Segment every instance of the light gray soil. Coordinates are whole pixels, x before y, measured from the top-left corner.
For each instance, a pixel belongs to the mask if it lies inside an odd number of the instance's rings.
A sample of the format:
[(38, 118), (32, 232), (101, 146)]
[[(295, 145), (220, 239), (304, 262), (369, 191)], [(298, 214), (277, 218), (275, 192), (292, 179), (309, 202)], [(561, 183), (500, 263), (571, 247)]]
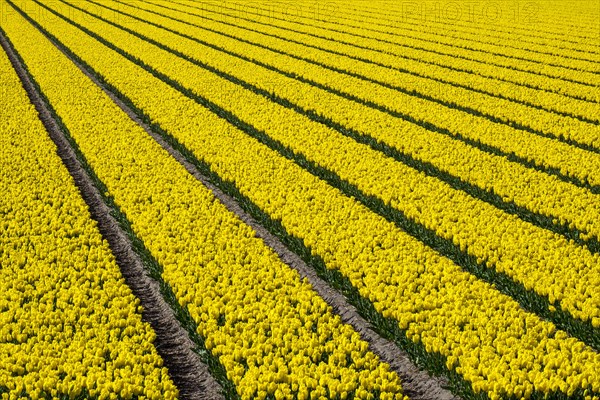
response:
[(9, 57), (31, 101), (35, 106), (46, 129), (57, 147), (57, 152), (73, 178), (93, 217), (97, 221), (100, 231), (109, 244), (127, 284), (143, 306), (142, 318), (150, 324), (156, 333), (155, 346), (179, 391), (181, 399), (207, 400), (223, 399), (222, 390), (198, 355), (192, 350), (195, 346), (184, 329), (177, 320), (172, 310), (162, 297), (158, 283), (149, 277), (140, 257), (133, 249), (133, 245), (110, 212), (111, 210), (103, 201), (99, 191), (78, 160), (63, 132), (53, 117), (49, 109), (4, 35), (0, 34), (0, 44)]
[(261, 239), (277, 253), (282, 261), (297, 271), (302, 277), (306, 277), (318, 294), (333, 308), (334, 312), (340, 316), (344, 322), (352, 326), (370, 346), (370, 350), (376, 354), (385, 362), (400, 376), (405, 394), (415, 400), (458, 400), (459, 398), (446, 389), (447, 381), (443, 378), (430, 376), (427, 372), (421, 370), (409, 359), (408, 355), (392, 342), (383, 338), (372, 330), (371, 325), (359, 315), (357, 311), (343, 295), (333, 289), (324, 281), (296, 254), (290, 250), (251, 216), (245, 212), (233, 198), (223, 192), (218, 188), (176, 149), (166, 142), (160, 134), (156, 133), (138, 117), (136, 113), (105, 87), (92, 75), (87, 72), (82, 66), (75, 62), (86, 75), (104, 90), (107, 95), (151, 136), (192, 175), (209, 189), (227, 208), (255, 230), (257, 235)]
[[(256, 235), (260, 238), (278, 254), (281, 260), (299, 273), (302, 278), (306, 277), (317, 293), (328, 303), (344, 322), (352, 326), (369, 345), (371, 351), (379, 356), (381, 360), (389, 364), (392, 370), (398, 374), (402, 381), (404, 393), (414, 400), (459, 400), (460, 398), (452, 393), (447, 389), (448, 383), (445, 378), (431, 376), (425, 371), (420, 370), (409, 358), (407, 354), (392, 342), (383, 338), (373, 331), (372, 327), (347, 300), (343, 295), (333, 289), (323, 280), (296, 254), (290, 250), (251, 216), (245, 212), (233, 198), (223, 192), (218, 188), (178, 151), (165, 141), (160, 134), (154, 132), (148, 125), (144, 123), (130, 107), (125, 104), (76, 61), (71, 59), (91, 80), (104, 90), (110, 98), (151, 136), (192, 175), (209, 189), (227, 208), (255, 230)], [(181, 354), (186, 360), (176, 364), (195, 366), (203, 373), (196, 375), (201, 382), (216, 393), (214, 382), (204, 376), (205, 366), (200, 364), (198, 359), (194, 362), (188, 358), (194, 355)], [(179, 325), (173, 318), (161, 330), (168, 332), (169, 324)], [(178, 358), (177, 350), (167, 354), (168, 359)], [(186, 348), (192, 345), (186, 335)], [(182, 387), (188, 387), (188, 379)], [(205, 395), (203, 398), (219, 398)], [(192, 378), (192, 375), (186, 375), (185, 379)], [(143, 285), (137, 291), (144, 291)], [(192, 398), (191, 392), (188, 398)]]

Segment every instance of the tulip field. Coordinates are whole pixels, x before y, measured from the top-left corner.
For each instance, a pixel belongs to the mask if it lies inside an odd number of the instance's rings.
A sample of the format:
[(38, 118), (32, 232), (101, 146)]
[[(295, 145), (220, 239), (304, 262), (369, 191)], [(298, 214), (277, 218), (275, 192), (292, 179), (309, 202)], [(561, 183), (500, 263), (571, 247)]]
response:
[(0, 0), (0, 399), (333, 399), (472, 400), (521, 399), (600, 400), (600, 0), (480, 1), (319, 1), (275, 2), (167, 0)]

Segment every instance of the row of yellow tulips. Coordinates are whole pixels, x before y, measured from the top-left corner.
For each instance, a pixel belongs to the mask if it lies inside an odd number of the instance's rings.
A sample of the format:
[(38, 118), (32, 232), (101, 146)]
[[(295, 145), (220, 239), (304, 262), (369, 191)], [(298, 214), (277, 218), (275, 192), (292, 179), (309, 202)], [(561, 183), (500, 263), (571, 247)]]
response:
[[(232, 76), (257, 88), (289, 101), (307, 111), (315, 113), (338, 125), (369, 136), (374, 140), (388, 145), (418, 160), (431, 165), (485, 191), (492, 191), (504, 199), (528, 210), (557, 220), (562, 224), (570, 224), (582, 234), (582, 239), (600, 236), (600, 229), (594, 216), (599, 212), (597, 196), (587, 190), (562, 181), (558, 178), (484, 152), (449, 137), (365, 106), (233, 56), (203, 45), (190, 39), (197, 39), (243, 56), (295, 72), (302, 71), (301, 76), (311, 80), (324, 74), (320, 68), (303, 69), (302, 63), (289, 58), (283, 61), (271, 52), (230, 40), (139, 9), (114, 2), (102, 2), (108, 7), (139, 16), (149, 22), (173, 31), (185, 32), (186, 38), (121, 14), (116, 14), (111, 19), (126, 28), (141, 34), (191, 58)], [(345, 81), (339, 81), (336, 86), (349, 88)], [(332, 75), (326, 82), (333, 82), (336, 77)], [(112, 29), (115, 34), (119, 33), (119, 29)], [(129, 36), (121, 32), (119, 37)]]
[[(593, 322), (594, 326), (600, 328), (600, 294), (592, 289), (600, 284), (600, 278), (592, 266), (598, 263), (599, 256), (548, 231), (500, 211), (494, 207), (400, 163), (329, 128), (220, 77), (185, 60), (99, 20), (86, 22), (86, 14), (72, 8), (70, 16), (78, 23), (97, 33), (141, 61), (184, 86), (195, 94), (238, 116), (241, 120), (319, 165), (333, 172), (365, 193), (380, 198), (387, 204), (457, 245), (463, 250), (521, 283), (528, 289), (533, 289), (577, 318)], [(215, 61), (218, 54), (205, 54), (199, 45), (131, 18), (119, 15), (119, 22), (152, 37), (161, 43), (173, 46), (204, 62)], [(259, 81), (265, 77), (234, 64), (229, 69), (238, 69), (242, 76), (252, 81)], [(273, 91), (294, 90), (285, 82), (278, 83), (273, 75), (266, 80)], [(595, 212), (590, 199), (590, 209), (585, 219), (591, 221)], [(506, 185), (511, 186), (514, 182), (507, 178)], [(226, 69), (227, 59), (219, 64)]]
[[(264, 26), (265, 17), (261, 17), (254, 22), (232, 17), (236, 11), (218, 8), (219, 13), (201, 11), (195, 8), (175, 5), (167, 1), (157, 1), (152, 3), (135, 2), (131, 4), (184, 21), (197, 24), (200, 28), (210, 28), (279, 50), (313, 60), (319, 63), (360, 75), (376, 81), (395, 86), (409, 92), (413, 91), (446, 103), (457, 103), (461, 106), (503, 121), (524, 124), (531, 128), (545, 133), (570, 137), (572, 131), (578, 131), (590, 125), (571, 118), (563, 118), (558, 113), (596, 121), (600, 110), (598, 104), (566, 97), (559, 93), (543, 92), (531, 87), (535, 75), (529, 74), (528, 86), (517, 85), (506, 80), (504, 69), (492, 76), (478, 66), (471, 66), (477, 73), (465, 72), (450, 64), (451, 68), (438, 65), (443, 58), (449, 61), (457, 58), (409, 48), (402, 48), (398, 55), (390, 54), (390, 44), (376, 39), (355, 38), (346, 33), (323, 31), (318, 24), (314, 27), (288, 22), (278, 22), (278, 27)], [(301, 44), (287, 42), (276, 38), (269, 39), (260, 33), (248, 31), (247, 28), (293, 40)], [(174, 11), (176, 9), (216, 20), (211, 21)], [(583, 90), (587, 91), (594, 88), (582, 86)], [(126, 9), (124, 5), (119, 4), (118, 9)], [(300, 44), (318, 47), (312, 49)], [(598, 91), (591, 90), (594, 97)], [(231, 13), (223, 15), (222, 11)], [(526, 114), (527, 120), (521, 117)]]
[(75, 185), (38, 117), (5, 53), (0, 52), (0, 96), (3, 102), (0, 111), (1, 130), (0, 141), (0, 188), (3, 194), (0, 203), (0, 332), (0, 391), (3, 399), (16, 399), (25, 394), (32, 399), (65, 396), (72, 398), (86, 393), (100, 399), (119, 398), (174, 399), (178, 393), (153, 345), (155, 334), (147, 323), (142, 322), (140, 305), (127, 286), (106, 241), (102, 237)]
[[(478, 45), (484, 44), (490, 46), (484, 50), (508, 56), (515, 55), (526, 58), (530, 53), (596, 62), (600, 59), (597, 53), (598, 47), (591, 34), (586, 40), (566, 43), (552, 35), (533, 36), (531, 31), (522, 33), (515, 29), (515, 22), (530, 20), (540, 18), (544, 11), (552, 19), (565, 14), (565, 9), (569, 8), (569, 2), (559, 3), (549, 3), (543, 10), (540, 4), (490, 3), (484, 4), (450, 4), (438, 5), (439, 15), (443, 22), (436, 18), (420, 19), (419, 11), (434, 17), (435, 7), (431, 3), (427, 6), (419, 7), (412, 4), (404, 4), (402, 16), (392, 10), (385, 17), (377, 12), (357, 12), (356, 8), (345, 13), (345, 20), (352, 23), (356, 22), (367, 30), (370, 28), (381, 29), (388, 26), (409, 29), (417, 29), (423, 33), (433, 33), (450, 38), (454, 37)], [(511, 26), (499, 27), (495, 20), (503, 17), (513, 18)], [(581, 26), (588, 29), (594, 25), (593, 19), (579, 16)], [(586, 10), (586, 2), (572, 1), (570, 6), (581, 12)], [(336, 16), (331, 13), (331, 7), (318, 15), (330, 20)], [(594, 10), (592, 2), (587, 2), (597, 14), (600, 9), (596, 3)], [(467, 21), (451, 17), (469, 16), (473, 17)], [(518, 49), (519, 53), (510, 53), (510, 49)]]
[[(232, 39), (198, 30), (188, 25), (177, 29), (181, 32), (196, 31), (195, 35), (224, 43), (219, 47), (245, 49), (244, 53), (286, 72), (303, 77), (326, 87), (355, 97), (362, 101), (383, 107), (397, 114), (404, 115), (423, 124), (433, 124), (434, 129), (442, 130), (453, 136), (458, 136), (485, 146), (489, 146), (504, 154), (514, 154), (522, 159), (547, 169), (556, 169), (563, 175), (594, 185), (600, 185), (600, 154), (591, 152), (530, 132), (516, 129), (506, 124), (502, 124), (408, 94), (404, 94), (389, 88), (301, 61), (285, 57), (256, 47), (244, 45)], [(310, 58), (341, 67), (345, 64), (344, 70), (358, 71), (368, 76), (381, 77), (389, 82), (395, 74), (378, 71), (379, 67), (364, 65), (357, 61), (340, 57), (277, 39), (264, 37), (260, 33), (246, 32), (244, 38), (276, 50), (283, 50), (306, 57), (311, 54)], [(547, 126), (555, 126), (555, 136), (561, 136), (591, 147), (600, 148), (600, 126), (565, 117), (556, 117), (561, 120)], [(194, 21), (194, 17), (176, 12), (179, 19), (188, 22)], [(223, 30), (223, 26), (202, 21), (202, 27), (210, 27)], [(520, 111), (515, 118), (521, 122), (529, 116)], [(406, 86), (412, 83), (398, 78), (396, 83)], [(431, 83), (434, 88), (442, 94), (439, 84)], [(234, 31), (238, 28), (227, 27), (227, 33)], [(119, 14), (119, 22), (127, 19)], [(293, 47), (297, 47), (295, 51), (288, 50)]]
[[(444, 35), (435, 30), (421, 31), (419, 27), (402, 28), (400, 23), (395, 26), (378, 26), (367, 28), (368, 23), (351, 21), (344, 15), (334, 14), (324, 19), (314, 20), (307, 16), (290, 18), (291, 22), (276, 16), (270, 17), (263, 5), (260, 9), (244, 8), (243, 14), (230, 4), (204, 7), (189, 1), (181, 2), (169, 2), (169, 7), (184, 8), (193, 12), (203, 9), (201, 15), (213, 18), (217, 14), (223, 19), (236, 24), (242, 22), (256, 22), (267, 28), (288, 27), (300, 32), (305, 31), (319, 36), (334, 37), (356, 45), (378, 50), (391, 55), (407, 55), (418, 60), (424, 60), (447, 67), (463, 69), (487, 76), (498, 77), (509, 81), (594, 100), (598, 99), (597, 92), (589, 85), (596, 85), (600, 82), (596, 74), (597, 68), (594, 62), (580, 60), (582, 71), (569, 66), (552, 65), (558, 58), (550, 55), (542, 55), (546, 60), (546, 64), (529, 55), (503, 55), (503, 48), (480, 49), (478, 45), (470, 46), (471, 42)], [(565, 59), (568, 64), (577, 60)]]
[[(388, 21), (398, 24), (407, 19), (424, 22), (438, 22), (437, 26), (428, 24), (428, 28), (435, 26), (445, 29), (475, 30), (479, 30), (487, 36), (502, 35), (517, 45), (520, 38), (525, 43), (534, 43), (568, 49), (598, 52), (597, 33), (595, 28), (596, 18), (600, 12), (600, 7), (592, 1), (574, 1), (538, 3), (538, 2), (504, 4), (500, 3), (457, 4), (448, 3), (443, 6), (431, 2), (428, 6), (416, 7), (414, 3), (404, 4), (400, 7), (386, 2), (371, 3), (374, 7), (365, 6), (359, 2), (349, 2), (348, 8), (353, 15), (370, 16), (377, 16), (380, 21)], [(442, 19), (445, 23), (443, 27), (438, 26)], [(333, 9), (331, 5), (324, 11)]]
[[(381, 399), (403, 399), (399, 378), (369, 350), (366, 342), (339, 318), (298, 274), (280, 261), (274, 252), (255, 236), (254, 232), (213, 197), (210, 191), (192, 176), (139, 126), (115, 105), (110, 98), (22, 17), (11, 16), (4, 26), (29, 69), (98, 177), (106, 186), (108, 193), (131, 223), (133, 230), (164, 269), (163, 278), (172, 288), (181, 305), (188, 308), (209, 351), (220, 360), (240, 396), (245, 399), (272, 396), (279, 398), (305, 398), (312, 393), (333, 398), (345, 398), (353, 394), (362, 398), (371, 398), (379, 391)], [(157, 87), (147, 86), (144, 95), (160, 102), (167, 101), (167, 95)], [(107, 53), (96, 58), (95, 63), (114, 64)], [(139, 78), (121, 71), (120, 79), (127, 81)], [(193, 124), (203, 124), (202, 118), (188, 120)], [(71, 40), (79, 41), (80, 33), (70, 36)], [(203, 127), (209, 132), (214, 128), (208, 124)]]

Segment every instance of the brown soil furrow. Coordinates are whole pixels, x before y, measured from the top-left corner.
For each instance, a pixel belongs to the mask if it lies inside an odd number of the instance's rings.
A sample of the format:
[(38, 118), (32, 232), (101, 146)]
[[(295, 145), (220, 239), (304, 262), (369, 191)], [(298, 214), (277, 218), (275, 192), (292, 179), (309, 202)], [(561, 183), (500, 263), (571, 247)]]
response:
[(156, 132), (147, 124), (129, 107), (92, 74), (78, 62), (72, 58), (70, 59), (91, 79), (125, 112), (151, 136), (192, 175), (209, 189), (229, 210), (237, 215), (243, 222), (252, 227), (260, 238), (277, 253), (282, 261), (297, 271), (302, 277), (306, 277), (318, 294), (328, 303), (344, 322), (350, 325), (361, 335), (362, 339), (368, 342), (371, 350), (385, 362), (400, 376), (405, 393), (413, 400), (456, 400), (461, 399), (445, 388), (449, 385), (444, 378), (430, 376), (427, 372), (420, 370), (409, 358), (407, 354), (392, 342), (383, 338), (372, 330), (371, 326), (348, 301), (343, 295), (333, 289), (311, 268), (295, 253), (290, 250), (279, 240), (250, 215), (243, 210), (236, 200), (217, 187), (176, 149), (167, 142), (160, 134)]
[(100, 192), (77, 157), (63, 131), (57, 122), (39, 90), (4, 34), (0, 30), (0, 44), (8, 56), (32, 102), (35, 106), (49, 135), (56, 145), (58, 154), (71, 175), (88, 206), (93, 219), (97, 221), (100, 231), (109, 244), (127, 284), (143, 306), (142, 319), (149, 323), (156, 333), (155, 346), (179, 391), (181, 399), (208, 400), (223, 399), (221, 388), (208, 371), (208, 368), (194, 351), (195, 345), (184, 328), (179, 323), (172, 309), (161, 295), (159, 283), (149, 276), (140, 256), (135, 251), (133, 245), (111, 212), (111, 208), (104, 203)]

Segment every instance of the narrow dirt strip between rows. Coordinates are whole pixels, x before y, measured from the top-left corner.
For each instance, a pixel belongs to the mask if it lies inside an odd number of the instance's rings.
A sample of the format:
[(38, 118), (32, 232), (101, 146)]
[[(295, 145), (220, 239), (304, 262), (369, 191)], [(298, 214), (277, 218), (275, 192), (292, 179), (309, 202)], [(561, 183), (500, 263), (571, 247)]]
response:
[(104, 202), (100, 191), (94, 184), (92, 178), (88, 175), (45, 101), (36, 84), (31, 78), (23, 64), (2, 31), (0, 31), (0, 44), (8, 56), (32, 102), (35, 106), (50, 137), (56, 145), (58, 154), (71, 175), (89, 209), (93, 219), (97, 221), (100, 232), (108, 242), (127, 284), (143, 306), (142, 318), (151, 325), (156, 334), (155, 346), (179, 391), (181, 399), (202, 400), (217, 400), (225, 398), (221, 395), (222, 389), (210, 374), (207, 367), (193, 349), (195, 345), (177, 319), (174, 312), (162, 296), (159, 283), (150, 277), (140, 255), (134, 249), (134, 245), (128, 236), (121, 228), (110, 207)]
[(225, 193), (216, 186), (177, 150), (172, 146), (159, 134), (153, 131), (150, 126), (139, 118), (136, 113), (77, 61), (59, 47), (57, 47), (85, 74), (97, 85), (133, 120), (137, 123), (193, 176), (210, 190), (217, 199), (230, 211), (235, 214), (245, 223), (250, 226), (265, 243), (274, 250), (282, 261), (298, 272), (302, 278), (306, 278), (314, 289), (333, 309), (335, 314), (339, 315), (343, 322), (353, 327), (369, 345), (369, 349), (380, 357), (382, 361), (388, 363), (393, 371), (400, 376), (404, 393), (414, 400), (426, 400), (430, 399), (447, 400), (460, 400), (446, 388), (447, 380), (441, 377), (432, 377), (426, 372), (421, 370), (410, 361), (409, 356), (391, 341), (382, 337), (374, 331), (371, 324), (365, 320), (343, 295), (332, 288), (310, 267), (295, 253), (290, 250), (274, 235), (265, 228), (255, 219), (246, 212), (242, 208), (233, 198)]

